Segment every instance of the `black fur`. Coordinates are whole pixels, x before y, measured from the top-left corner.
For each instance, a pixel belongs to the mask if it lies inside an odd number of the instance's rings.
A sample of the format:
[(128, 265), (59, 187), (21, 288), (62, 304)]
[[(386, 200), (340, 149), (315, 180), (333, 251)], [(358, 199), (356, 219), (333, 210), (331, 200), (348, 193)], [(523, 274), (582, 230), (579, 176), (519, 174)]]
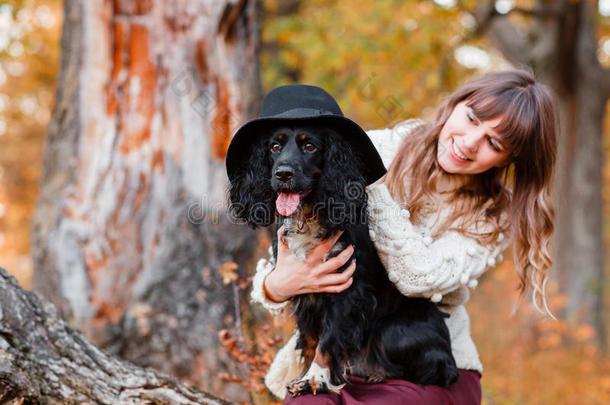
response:
[[(354, 244), (357, 263), (352, 286), (340, 293), (324, 293), (300, 295), (292, 298), (300, 336), (297, 347), (304, 350), (307, 362), (312, 360), (311, 346), (317, 344), (322, 352), (330, 355), (331, 380), (336, 386), (345, 382), (344, 370), (372, 381), (387, 379), (404, 379), (415, 383), (447, 386), (456, 381), (458, 373), (451, 351), (449, 333), (444, 321), (444, 315), (429, 299), (404, 297), (390, 281), (369, 236), (367, 213), (366, 183), (362, 174), (366, 169), (365, 164), (334, 131), (319, 126), (310, 125), (270, 130), (268, 136), (261, 136), (254, 146), (251, 157), (244, 167), (244, 173), (230, 184), (229, 194), (233, 213), (253, 227), (270, 225), (275, 219), (276, 213), (274, 202), (278, 191), (310, 191), (301, 204), (311, 206), (323, 231), (317, 237), (324, 239), (344, 229), (339, 242), (342, 246)], [(315, 153), (306, 152), (296, 139), (299, 134), (306, 134), (305, 138), (318, 147)], [(285, 134), (279, 151), (270, 152), (279, 132)], [(293, 173), (291, 177), (277, 175), (286, 166)], [(278, 228), (287, 219), (279, 215)], [(277, 257), (277, 240), (273, 241), (273, 251)]]
[(230, 184), (229, 189), (229, 196), (232, 214), (237, 219), (243, 220), (253, 228), (260, 226), (270, 226), (275, 220), (275, 207), (274, 203), (276, 194), (271, 187), (269, 160), (269, 156), (267, 147), (268, 139), (262, 138), (255, 142), (252, 152), (248, 161), (243, 163), (243, 169)]

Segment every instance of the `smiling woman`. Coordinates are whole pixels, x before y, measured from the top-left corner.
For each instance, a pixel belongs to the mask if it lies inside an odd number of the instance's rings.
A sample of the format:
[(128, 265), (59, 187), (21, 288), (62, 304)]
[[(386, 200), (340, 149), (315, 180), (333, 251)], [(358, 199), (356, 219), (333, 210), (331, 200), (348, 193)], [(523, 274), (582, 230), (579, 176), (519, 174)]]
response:
[[(469, 234), (483, 243), (489, 243), (510, 230), (515, 234), (514, 252), (521, 293), (531, 286), (535, 305), (550, 314), (544, 298), (544, 289), (551, 263), (548, 247), (553, 229), (554, 210), (550, 195), (551, 182), (556, 158), (557, 139), (554, 101), (547, 87), (537, 82), (531, 73), (521, 70), (488, 73), (463, 85), (442, 103), (433, 122), (419, 126), (402, 143), (383, 180), (392, 196), (398, 201), (408, 205), (412, 220), (417, 224), (426, 213), (425, 202), (436, 195), (439, 185), (448, 179), (455, 185), (459, 185), (448, 201), (454, 205), (453, 212), (436, 228), (433, 237), (452, 229), (467, 235), (466, 229), (480, 221), (492, 223), (491, 230), (482, 234)], [(512, 170), (512, 186), (509, 182), (509, 170)], [(458, 227), (454, 224), (460, 218)]]
[(472, 108), (465, 101), (457, 104), (440, 133), (438, 145), (437, 158), (440, 166), (448, 173), (463, 174), (475, 174), (482, 173), (493, 167), (503, 167), (509, 163), (510, 151), (504, 144), (501, 135), (497, 135), (496, 128), (504, 118), (498, 117), (482, 121), (477, 118)]

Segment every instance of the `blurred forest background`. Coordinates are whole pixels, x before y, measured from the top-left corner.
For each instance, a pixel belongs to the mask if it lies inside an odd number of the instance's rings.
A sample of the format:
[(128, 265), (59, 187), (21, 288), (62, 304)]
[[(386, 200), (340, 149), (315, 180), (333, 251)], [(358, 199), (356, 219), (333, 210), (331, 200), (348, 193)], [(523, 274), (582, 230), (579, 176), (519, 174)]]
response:
[[(364, 0), (358, 1), (309, 0), (262, 0), (260, 16), (261, 33), (260, 74), (263, 93), (280, 84), (307, 83), (323, 87), (337, 98), (344, 112), (367, 129), (386, 127), (408, 117), (429, 117), (439, 99), (469, 78), (482, 72), (510, 67), (519, 57), (507, 55), (506, 46), (484, 33), (481, 24), (485, 15), (469, 13), (490, 2), (449, 0), (423, 1)], [(602, 216), (603, 239), (598, 247), (593, 236), (591, 249), (601, 258), (601, 273), (585, 282), (594, 302), (589, 309), (568, 311), (571, 302), (567, 288), (561, 288), (561, 277), (555, 277), (547, 287), (551, 310), (561, 317), (558, 321), (544, 318), (532, 308), (529, 299), (522, 302), (515, 316), (509, 316), (516, 299), (517, 279), (514, 274), (510, 255), (482, 279), (469, 304), (473, 332), (485, 369), (482, 382), (485, 404), (610, 404), (610, 340), (606, 331), (610, 320), (610, 304), (607, 281), (610, 274), (610, 138), (610, 123), (604, 98), (602, 108), (605, 114), (598, 140), (600, 161), (593, 159), (601, 180), (596, 189), (601, 197), (597, 208)], [(63, 19), (62, 2), (58, 0), (0, 1), (0, 265), (16, 276), (23, 288), (32, 288), (35, 265), (31, 253), (32, 220), (42, 180), (44, 144), (52, 112), (60, 64), (60, 39)], [(493, 12), (510, 20), (532, 44), (549, 29), (551, 16), (544, 5), (570, 3), (578, 13), (578, 3), (588, 3), (591, 19), (578, 19), (579, 29), (589, 30), (595, 40), (594, 55), (601, 68), (610, 69), (610, 0), (581, 2), (497, 0)], [(229, 265), (217, 269), (226, 283), (233, 283), (233, 292), (240, 291), (242, 302), (247, 299), (247, 290), (237, 288), (235, 269)], [(288, 324), (264, 318), (261, 336), (269, 337), (269, 327), (290, 330)], [(540, 61), (533, 60), (534, 68), (548, 81), (561, 80), (553, 77)], [(240, 384), (253, 377), (237, 367), (235, 376), (224, 376)], [(95, 342), (109, 344), (113, 339), (90, 332)], [(247, 361), (259, 368), (265, 368), (269, 360), (258, 362), (255, 355)], [(555, 35), (559, 41), (576, 42), (580, 39)], [(278, 348), (273, 341), (265, 346), (271, 355)], [(543, 54), (546, 43), (537, 43), (540, 49), (531, 52)], [(570, 268), (576, 280), (583, 269)], [(570, 84), (564, 83), (558, 87), (564, 90), (569, 94)], [(244, 383), (251, 390), (260, 389), (260, 385)], [(562, 123), (570, 122), (568, 117), (561, 116)], [(259, 382), (262, 370), (255, 376)]]

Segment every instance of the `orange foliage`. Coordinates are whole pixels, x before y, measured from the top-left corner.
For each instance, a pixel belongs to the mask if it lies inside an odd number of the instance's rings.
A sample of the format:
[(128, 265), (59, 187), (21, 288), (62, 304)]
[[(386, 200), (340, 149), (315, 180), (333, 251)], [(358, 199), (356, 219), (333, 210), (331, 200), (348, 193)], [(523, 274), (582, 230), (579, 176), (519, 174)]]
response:
[[(511, 304), (516, 298), (516, 278), (513, 273), (512, 262), (507, 260), (488, 274), (474, 293), (468, 307), (471, 318), (472, 333), (484, 366), (482, 384), (484, 395), (483, 404), (574, 404), (606, 404), (610, 399), (610, 359), (600, 353), (595, 344), (594, 330), (588, 325), (572, 325), (561, 319), (556, 321), (542, 316), (527, 302), (523, 302), (515, 315), (510, 317)], [(549, 292), (549, 304), (553, 313), (560, 314), (566, 303), (565, 297), (557, 292), (557, 285), (550, 283)]]
[(218, 335), (221, 345), (239, 362), (247, 365), (250, 375), (246, 378), (224, 372), (219, 374), (225, 382), (233, 382), (246, 386), (250, 392), (262, 392), (266, 389), (263, 382), (264, 377), (273, 359), (274, 350), (277, 345), (283, 342), (283, 338), (278, 336), (270, 336), (271, 328), (266, 324), (262, 329), (262, 333), (257, 335), (256, 342), (245, 342), (235, 337), (226, 329), (221, 330)]
[(29, 287), (33, 263), (29, 255), (30, 243), (30, 226), (42, 171), (43, 145), (47, 126), (50, 118), (59, 60), (59, 41), (61, 25), (61, 0), (43, 0), (39, 1), (22, 1), (0, 2), (0, 17), (3, 25), (0, 52), (0, 266), (5, 268), (15, 276), (22, 286)]
[(233, 262), (226, 262), (221, 265), (220, 269), (220, 273), (222, 277), (224, 285), (227, 285), (234, 281), (238, 279), (237, 268), (238, 270), (238, 265)]

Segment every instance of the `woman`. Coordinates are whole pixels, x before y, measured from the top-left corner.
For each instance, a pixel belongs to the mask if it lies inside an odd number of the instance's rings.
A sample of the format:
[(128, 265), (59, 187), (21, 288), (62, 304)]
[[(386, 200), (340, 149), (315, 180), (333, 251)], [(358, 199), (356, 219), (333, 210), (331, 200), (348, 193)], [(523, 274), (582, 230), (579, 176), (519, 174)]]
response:
[[(433, 122), (408, 120), (393, 128), (368, 132), (388, 168), (386, 175), (368, 188), (371, 237), (391, 280), (404, 295), (429, 297), (451, 315), (447, 322), (451, 337), (453, 354), (460, 371), (460, 380), (447, 389), (431, 386), (424, 387), (398, 380), (377, 384), (367, 384), (352, 376), (340, 396), (332, 394), (286, 398), (286, 403), (376, 403), (475, 404), (481, 401), (480, 375), (482, 366), (470, 334), (469, 319), (464, 306), (479, 277), (487, 268), (494, 267), (512, 237), (515, 268), (520, 282), (520, 294), (531, 288), (535, 306), (549, 314), (543, 290), (552, 264), (548, 249), (553, 227), (554, 209), (549, 195), (556, 157), (557, 135), (553, 100), (547, 88), (537, 82), (530, 73), (519, 70), (488, 73), (462, 86), (442, 103)], [(337, 240), (338, 236), (319, 245), (304, 262), (300, 262), (287, 247), (279, 245), (277, 263), (263, 259), (259, 262), (253, 285), (252, 298), (274, 313), (281, 311), (291, 296), (314, 292), (339, 292), (350, 287), (354, 265), (340, 275), (335, 272), (352, 255), (350, 246), (335, 260), (323, 262), (323, 258)], [(266, 384), (276, 395), (283, 396), (285, 383), (300, 373), (299, 353), (295, 349), (295, 336), (279, 351), (265, 379)]]

